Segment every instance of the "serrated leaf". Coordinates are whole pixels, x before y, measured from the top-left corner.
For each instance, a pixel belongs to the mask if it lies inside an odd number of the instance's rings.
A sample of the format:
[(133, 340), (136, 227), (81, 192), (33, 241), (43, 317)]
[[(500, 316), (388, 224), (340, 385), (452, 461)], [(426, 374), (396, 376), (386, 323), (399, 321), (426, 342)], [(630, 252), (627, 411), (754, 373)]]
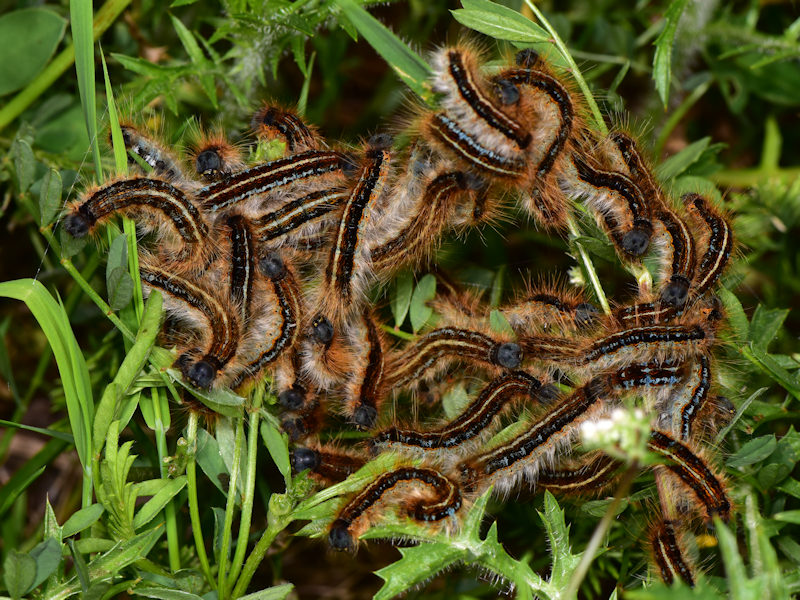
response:
[(20, 193), (25, 193), (33, 182), (36, 161), (30, 145), (26, 140), (20, 139), (15, 139), (10, 150), (10, 154), (13, 160), (16, 173)]
[(431, 93), (425, 84), (431, 74), (430, 67), (389, 29), (353, 0), (333, 0), (347, 18), (365, 39), (384, 59), (394, 70), (403, 82), (413, 91), (426, 101), (431, 98)]
[(380, 600), (393, 598), (411, 588), (434, 576), (463, 558), (463, 551), (457, 547), (444, 543), (432, 543), (409, 548), (398, 548), (403, 558), (375, 572), (386, 582), (373, 598)]
[(9, 596), (15, 600), (21, 597), (28, 592), (35, 580), (36, 574), (36, 562), (32, 557), (27, 554), (11, 549), (3, 562), (4, 580)]
[(777, 360), (765, 352), (757, 348), (751, 346), (743, 348), (743, 354), (783, 387), (786, 391), (792, 394), (796, 398), (800, 400), (800, 383), (796, 375), (792, 374), (779, 364)]
[(757, 463), (763, 460), (773, 453), (777, 446), (777, 441), (774, 435), (767, 435), (749, 441), (727, 461), (727, 466), (731, 468), (739, 468)]
[(749, 323), (741, 303), (737, 297), (727, 289), (721, 288), (717, 293), (723, 304), (730, 325), (736, 338), (743, 341), (747, 337), (749, 329)]
[(404, 270), (395, 278), (394, 293), (391, 302), (391, 309), (395, 322), (395, 327), (400, 327), (404, 322), (409, 310), (413, 289), (413, 276), (412, 272), (408, 270)]
[(550, 583), (560, 589), (565, 589), (575, 569), (580, 561), (580, 554), (576, 555), (572, 553), (569, 541), (569, 529), (565, 523), (564, 511), (560, 507), (551, 492), (546, 491), (544, 498), (544, 513), (538, 512), (548, 537), (550, 550), (552, 555), (552, 563)]
[(420, 330), (432, 316), (434, 310), (426, 304), (435, 297), (436, 291), (436, 280), (435, 276), (429, 273), (424, 276), (418, 283), (412, 295), (409, 310), (409, 316), (414, 333)]
[(61, 206), (62, 188), (62, 179), (59, 171), (51, 167), (45, 175), (41, 183), (39, 202), (39, 224), (43, 227), (49, 225), (55, 218)]
[(759, 304), (756, 309), (751, 320), (748, 335), (748, 340), (752, 342), (754, 347), (766, 352), (767, 348), (770, 343), (777, 335), (782, 325), (789, 313), (789, 309), (777, 309), (765, 308), (763, 305)]
[(286, 438), (271, 422), (264, 420), (261, 425), (261, 435), (273, 461), (284, 478), (287, 490), (291, 488), (291, 467)]
[(73, 536), (85, 530), (95, 523), (106, 510), (100, 503), (95, 503), (79, 510), (69, 517), (62, 527), (62, 534), (64, 538)]
[(488, 0), (463, 0), (461, 5), (465, 8), (450, 11), (454, 18), (463, 25), (495, 39), (524, 43), (548, 42), (552, 39), (545, 30), (515, 10)]
[(653, 76), (656, 87), (665, 109), (667, 108), (671, 78), (672, 49), (679, 20), (689, 0), (672, 0), (664, 15), (665, 22), (664, 27), (654, 42), (655, 50), (653, 65)]

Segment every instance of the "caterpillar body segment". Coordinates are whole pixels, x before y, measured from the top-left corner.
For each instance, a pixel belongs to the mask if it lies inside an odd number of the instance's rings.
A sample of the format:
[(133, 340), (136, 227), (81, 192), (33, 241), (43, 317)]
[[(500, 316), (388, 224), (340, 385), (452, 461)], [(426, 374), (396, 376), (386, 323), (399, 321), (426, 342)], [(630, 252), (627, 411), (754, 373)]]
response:
[(492, 380), (464, 410), (458, 417), (440, 427), (421, 431), (394, 426), (380, 432), (372, 440), (373, 448), (381, 447), (403, 449), (418, 449), (422, 451), (455, 451), (465, 447), (469, 447), (492, 431), (495, 418), (518, 399), (524, 399), (534, 403), (548, 400), (548, 393), (544, 389), (540, 380), (522, 371), (511, 371)]
[(371, 429), (376, 425), (384, 399), (387, 393), (386, 349), (386, 342), (377, 322), (369, 311), (365, 311), (360, 321), (351, 326), (349, 333), (349, 344), (359, 355), (356, 360), (357, 367), (353, 369), (345, 388), (345, 413), (358, 428)]
[(259, 139), (270, 140), (276, 139), (285, 142), (287, 154), (294, 154), (300, 152), (319, 149), (325, 145), (316, 130), (307, 124), (295, 111), (277, 106), (264, 103), (263, 107), (256, 112), (251, 121), (251, 127)]
[(558, 467), (541, 469), (538, 474), (535, 487), (548, 490), (555, 494), (581, 496), (588, 496), (597, 495), (613, 486), (618, 479), (617, 473), (622, 466), (620, 462), (598, 451), (586, 454), (579, 459)]
[(387, 384), (392, 387), (401, 387), (409, 385), (421, 378), (430, 370), (440, 369), (443, 365), (441, 359), (457, 360), (508, 369), (516, 369), (522, 364), (522, 349), (518, 343), (499, 341), (481, 332), (455, 327), (445, 327), (428, 332), (406, 350), (393, 356), (390, 363)]
[(329, 545), (336, 550), (354, 550), (358, 538), (381, 513), (387, 509), (387, 502), (401, 500), (405, 505), (405, 511), (408, 516), (418, 521), (429, 522), (441, 521), (455, 516), (462, 507), (463, 499), (459, 486), (451, 480), (434, 469), (418, 467), (401, 467), (379, 476), (365, 488), (346, 503), (339, 511), (328, 532)]
[(296, 474), (308, 469), (317, 478), (325, 482), (334, 483), (343, 481), (350, 475), (358, 470), (365, 464), (365, 460), (361, 457), (341, 449), (323, 445), (316, 445), (312, 447), (296, 447), (291, 451), (290, 458), (292, 469)]
[(649, 542), (653, 564), (662, 580), (669, 585), (679, 580), (692, 588), (695, 584), (695, 570), (689, 561), (685, 546), (680, 539), (681, 533), (677, 523), (669, 520), (662, 520), (652, 525), (649, 532)]
[(127, 162), (130, 167), (137, 166), (137, 161), (130, 155), (134, 155), (151, 168), (154, 175), (172, 183), (191, 185), (191, 180), (185, 172), (178, 158), (171, 152), (165, 148), (163, 144), (139, 131), (134, 125), (123, 123), (120, 128), (125, 149), (129, 153)]
[(702, 231), (703, 245), (704, 251), (702, 256), (698, 255), (696, 273), (691, 286), (690, 301), (695, 301), (715, 286), (724, 272), (727, 266), (733, 251), (735, 242), (732, 229), (728, 220), (723, 216), (704, 198), (696, 193), (684, 196), (683, 201), (691, 217)]

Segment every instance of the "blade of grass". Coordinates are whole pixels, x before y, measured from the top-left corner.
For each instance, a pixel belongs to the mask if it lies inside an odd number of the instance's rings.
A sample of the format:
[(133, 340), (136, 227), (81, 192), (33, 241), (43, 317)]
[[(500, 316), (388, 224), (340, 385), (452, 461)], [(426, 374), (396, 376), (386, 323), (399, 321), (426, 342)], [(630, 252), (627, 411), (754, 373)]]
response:
[(82, 505), (87, 506), (92, 502), (92, 441), (91, 434), (94, 406), (90, 379), (86, 362), (73, 334), (67, 313), (62, 305), (56, 301), (39, 281), (30, 279), (23, 279), (0, 284), (0, 296), (11, 298), (25, 302), (35, 317), (46, 336), (54, 354), (62, 381), (70, 423), (79, 457), (84, 473)]
[(75, 63), (79, 93), (86, 127), (91, 146), (97, 180), (102, 182), (102, 168), (97, 136), (97, 128), (95, 90), (95, 78), (93, 26), (93, 8), (91, 0), (70, 0), (70, 22), (75, 53)]

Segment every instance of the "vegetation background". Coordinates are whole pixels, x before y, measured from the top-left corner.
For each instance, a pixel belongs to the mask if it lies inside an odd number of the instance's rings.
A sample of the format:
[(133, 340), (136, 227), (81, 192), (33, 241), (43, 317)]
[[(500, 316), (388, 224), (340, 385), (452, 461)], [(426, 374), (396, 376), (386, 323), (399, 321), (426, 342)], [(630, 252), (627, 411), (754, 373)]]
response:
[[(800, 290), (800, 41), (800, 13), (792, 1), (584, 0), (536, 3), (546, 20), (536, 19), (533, 4), (415, 0), (363, 7), (361, 0), (233, 0), (220, 2), (107, 0), (105, 4), (0, 0), (0, 283), (0, 393), (0, 582), (9, 597), (227, 597), (280, 598), (294, 591), (300, 598), (388, 597), (433, 579), (410, 597), (482, 598), (514, 582), (521, 597), (567, 595), (602, 599), (631, 589), (630, 597), (686, 597), (783, 598), (800, 592), (800, 436), (796, 431), (800, 396), (797, 301)], [(356, 557), (327, 553), (322, 542), (302, 537), (319, 532), (333, 509), (326, 491), (312, 497), (305, 477), (292, 479), (270, 396), (248, 398), (248, 412), (229, 395), (203, 399), (225, 416), (204, 421), (181, 405), (175, 383), (159, 374), (170, 359), (154, 347), (159, 311), (155, 300), (145, 308), (128, 272), (136, 243), (112, 227), (99, 244), (77, 244), (62, 237), (57, 223), (61, 207), (89, 184), (119, 170), (126, 160), (105, 143), (117, 117), (135, 118), (171, 146), (185, 147), (198, 126), (216, 127), (245, 144), (250, 114), (265, 99), (299, 107), (325, 137), (355, 143), (405, 114), (425, 72), (407, 48), (422, 54), (475, 28), (493, 37), (474, 36), (495, 56), (509, 55), (516, 46), (534, 45), (559, 62), (550, 34), (538, 26), (552, 27), (568, 48), (610, 123), (628, 124), (652, 156), (660, 178), (674, 190), (699, 189), (722, 201), (733, 216), (741, 251), (721, 294), (731, 320), (719, 364), (724, 390), (739, 410), (722, 443), (722, 453), (740, 510), (732, 525), (700, 540), (697, 550), (708, 575), (697, 591), (669, 591), (649, 579), (641, 536), (653, 487), (645, 476), (620, 507), (603, 500), (557, 504), (549, 497), (523, 495), (487, 506), (497, 525), (487, 533), (480, 504), (459, 545), (442, 536), (416, 549), (369, 543)], [(522, 271), (563, 277), (574, 264), (567, 244), (526, 229), (502, 229), (445, 245), (440, 260), (499, 299), (519, 282)], [(426, 293), (410, 278), (389, 287), (383, 300), (401, 327), (415, 329)], [(591, 230), (583, 239), (610, 297), (623, 297), (633, 282)], [(609, 531), (585, 579), (575, 575), (579, 556), (603, 515), (628, 508)], [(206, 545), (191, 537), (190, 523), (205, 532)], [(401, 524), (389, 525), (388, 535), (406, 533)], [(369, 14), (398, 34), (394, 39)]]

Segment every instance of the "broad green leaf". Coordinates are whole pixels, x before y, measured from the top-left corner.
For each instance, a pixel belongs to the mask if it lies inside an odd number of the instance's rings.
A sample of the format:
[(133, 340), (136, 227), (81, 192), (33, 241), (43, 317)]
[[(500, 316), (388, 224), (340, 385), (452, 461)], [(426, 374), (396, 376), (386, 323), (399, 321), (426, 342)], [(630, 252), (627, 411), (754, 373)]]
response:
[(66, 21), (54, 11), (43, 8), (27, 8), (6, 13), (0, 19), (0, 38), (3, 42), (0, 51), (0, 96), (19, 90), (32, 81), (45, 66), (56, 49), (65, 31)]
[(412, 272), (408, 270), (404, 270), (395, 278), (394, 293), (391, 302), (391, 308), (395, 323), (395, 327), (400, 327), (404, 322), (410, 306), (413, 289), (413, 276)]
[(229, 477), (229, 472), (221, 456), (218, 443), (216, 439), (203, 429), (199, 429), (197, 433), (197, 445), (196, 460), (198, 464), (209, 479), (223, 494), (227, 494), (227, 484)]
[(705, 137), (691, 144), (666, 160), (656, 167), (655, 172), (657, 178), (661, 183), (665, 183), (684, 172), (687, 168), (697, 161), (710, 144), (711, 138)]
[(772, 454), (777, 446), (777, 441), (774, 435), (768, 435), (750, 440), (731, 457), (727, 462), (727, 466), (731, 468), (738, 468), (754, 464), (763, 460)]
[(730, 325), (736, 338), (741, 341), (745, 340), (748, 334), (749, 328), (749, 323), (741, 303), (737, 297), (731, 292), (724, 288), (720, 288), (717, 293), (723, 304)]
[[(261, 435), (273, 461), (284, 478), (287, 490), (291, 488), (291, 469), (286, 436), (279, 431), (270, 421), (264, 420), (261, 425)], [(254, 436), (254, 431), (249, 434)]]
[(128, 271), (127, 267), (116, 267), (108, 275), (108, 279), (107, 283), (108, 289), (108, 302), (112, 310), (119, 311), (126, 307), (132, 299), (134, 283)]
[(284, 600), (291, 592), (294, 588), (294, 584), (288, 583), (268, 588), (243, 596), (238, 600)]
[(421, 329), (433, 315), (433, 309), (427, 303), (435, 297), (436, 291), (436, 280), (435, 276), (429, 273), (424, 276), (418, 283), (412, 295), (409, 312), (412, 329), (415, 333)]
[(149, 523), (169, 502), (172, 498), (180, 492), (186, 484), (186, 476), (181, 476), (174, 479), (164, 481), (160, 490), (137, 511), (133, 521), (134, 528), (138, 529)]
[(25, 193), (33, 182), (36, 161), (30, 145), (25, 139), (14, 139), (10, 150), (10, 154), (13, 159), (20, 193)]
[(33, 548), (28, 554), (35, 560), (36, 568), (35, 578), (28, 590), (28, 592), (40, 585), (49, 577), (57, 571), (62, 559), (62, 544), (53, 538), (48, 538)]
[(85, 530), (95, 523), (106, 510), (100, 503), (95, 503), (77, 511), (69, 517), (62, 527), (62, 534), (64, 538), (70, 537)]
[(61, 206), (62, 188), (62, 177), (58, 170), (51, 168), (44, 176), (40, 190), (39, 205), (39, 224), (43, 227), (49, 225), (55, 218)]
[(36, 576), (36, 560), (27, 554), (11, 549), (10, 550), (3, 563), (4, 582), (10, 596), (15, 600), (21, 597), (28, 592), (35, 580)]
[(796, 398), (800, 400), (800, 382), (795, 374), (791, 373), (781, 366), (773, 356), (757, 348), (751, 346), (742, 348), (742, 353), (750, 360), (760, 368)]
[(672, 49), (679, 20), (689, 0), (672, 0), (664, 15), (665, 24), (663, 29), (654, 42), (656, 48), (653, 63), (653, 77), (655, 81), (656, 87), (665, 109), (668, 102), (671, 77)]
[(515, 10), (488, 0), (463, 0), (461, 5), (465, 8), (450, 11), (454, 18), (463, 25), (495, 39), (524, 43), (547, 42), (552, 38), (545, 30)]
[(220, 415), (232, 418), (236, 418), (241, 416), (244, 408), (244, 398), (235, 394), (227, 388), (220, 388), (208, 390), (200, 390), (183, 381), (182, 375), (177, 371), (172, 368), (167, 371), (176, 383), (187, 390), (196, 398), (209, 408)]
[(365, 39), (384, 59), (395, 71), (402, 81), (422, 99), (427, 101), (431, 99), (431, 92), (426, 86), (426, 82), (431, 73), (429, 66), (390, 30), (376, 19), (368, 12), (353, 0), (334, 0), (334, 2)]
[(500, 311), (496, 309), (493, 309), (490, 314), (490, 327), (492, 331), (501, 334), (514, 335), (514, 330), (510, 325), (505, 315)]
[(748, 340), (752, 342), (754, 347), (765, 352), (770, 343), (777, 335), (782, 325), (789, 313), (789, 309), (775, 309), (767, 308), (759, 304), (754, 313), (750, 323), (748, 336)]

